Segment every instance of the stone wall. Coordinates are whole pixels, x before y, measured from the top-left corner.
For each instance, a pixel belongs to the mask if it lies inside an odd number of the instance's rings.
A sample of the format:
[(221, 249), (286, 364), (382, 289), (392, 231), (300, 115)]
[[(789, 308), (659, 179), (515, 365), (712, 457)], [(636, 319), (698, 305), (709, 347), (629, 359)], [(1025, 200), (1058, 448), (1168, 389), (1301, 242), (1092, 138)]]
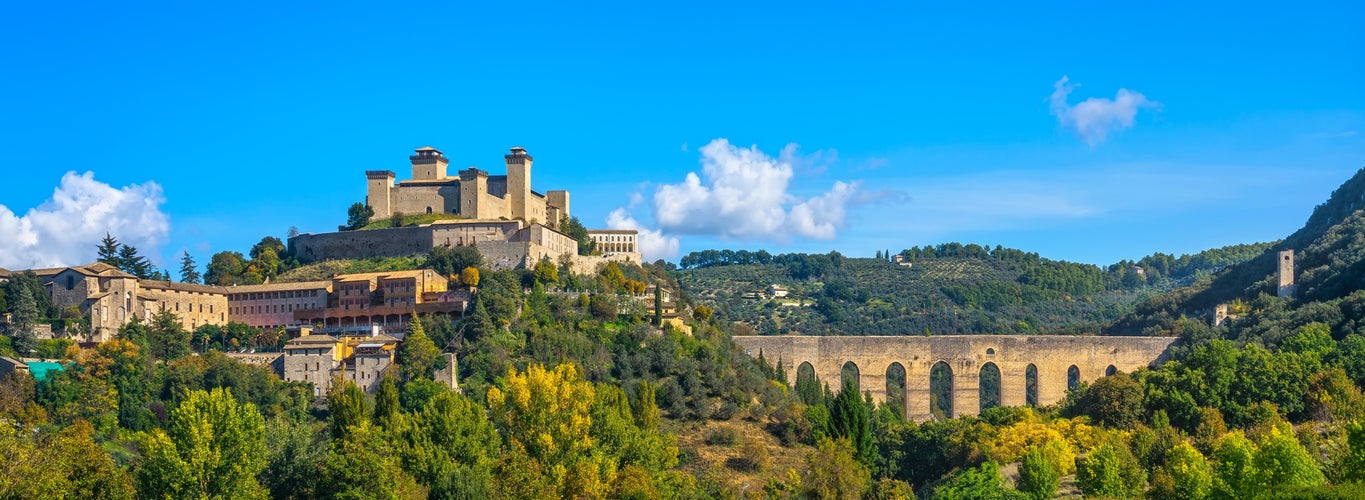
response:
[(880, 402), (885, 402), (888, 369), (899, 363), (906, 375), (906, 416), (921, 422), (930, 419), (930, 372), (937, 363), (944, 363), (951, 370), (953, 416), (976, 415), (980, 409), (980, 372), (988, 363), (1000, 370), (1000, 401), (1003, 406), (1023, 406), (1027, 401), (1026, 374), (1031, 365), (1036, 371), (1036, 402), (1042, 406), (1064, 400), (1068, 386), (1068, 371), (1073, 366), (1078, 369), (1080, 381), (1092, 381), (1112, 370), (1130, 372), (1165, 360), (1168, 347), (1179, 338), (1171, 337), (1025, 336), (965, 335), (961, 336), (860, 336), (838, 337), (799, 336), (735, 336), (734, 340), (748, 355), (756, 357), (761, 353), (768, 362), (775, 363), (780, 360), (793, 386), (802, 363), (809, 363), (820, 380), (833, 389), (842, 386), (842, 371), (845, 363), (853, 362), (858, 371), (857, 387)]
[(302, 262), (336, 259), (362, 259), (366, 258), (426, 254), (433, 248), (432, 233), (429, 227), (405, 227), (374, 230), (345, 231), (332, 233), (314, 234), (302, 234), (289, 239), (289, 245), (293, 250), (294, 256)]

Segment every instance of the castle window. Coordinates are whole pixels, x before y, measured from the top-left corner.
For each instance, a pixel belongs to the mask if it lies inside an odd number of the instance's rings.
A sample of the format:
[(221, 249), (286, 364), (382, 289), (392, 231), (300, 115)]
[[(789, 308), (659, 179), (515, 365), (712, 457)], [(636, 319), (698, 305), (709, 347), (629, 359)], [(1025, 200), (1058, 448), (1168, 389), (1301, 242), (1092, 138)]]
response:
[(66, 288), (68, 290), (72, 290), (74, 287), (74, 276), (72, 275), (68, 275), (67, 277)]

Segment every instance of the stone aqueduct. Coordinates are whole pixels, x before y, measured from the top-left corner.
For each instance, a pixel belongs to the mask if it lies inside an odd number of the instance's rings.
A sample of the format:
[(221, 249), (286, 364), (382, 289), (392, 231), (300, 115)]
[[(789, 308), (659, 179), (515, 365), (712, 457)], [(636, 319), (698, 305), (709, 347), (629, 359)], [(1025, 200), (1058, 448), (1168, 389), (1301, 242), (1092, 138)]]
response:
[[(992, 364), (999, 373), (999, 401), (1002, 406), (1022, 406), (1031, 401), (1044, 405), (1062, 401), (1071, 383), (1081, 381), (1088, 382), (1117, 371), (1130, 372), (1164, 360), (1168, 347), (1176, 341), (1177, 337), (1135, 337), (1004, 335), (956, 335), (952, 336), (736, 336), (733, 340), (754, 358), (761, 354), (770, 363), (781, 361), (790, 383), (794, 384), (802, 364), (808, 363), (822, 382), (834, 390), (841, 386), (843, 367), (850, 362), (858, 368), (857, 387), (882, 403), (886, 402), (887, 372), (898, 363), (905, 374), (905, 416), (921, 422), (931, 418), (931, 370), (941, 362), (950, 370), (952, 416), (976, 415), (980, 406), (980, 372)], [(1034, 392), (1030, 395), (1027, 380), (1034, 380)]]

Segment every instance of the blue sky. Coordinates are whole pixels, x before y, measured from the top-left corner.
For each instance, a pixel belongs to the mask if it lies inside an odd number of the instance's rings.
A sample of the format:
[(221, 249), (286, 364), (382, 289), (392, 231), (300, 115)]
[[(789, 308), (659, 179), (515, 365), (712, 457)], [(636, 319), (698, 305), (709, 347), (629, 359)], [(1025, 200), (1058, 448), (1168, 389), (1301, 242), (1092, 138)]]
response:
[[(6, 174), (0, 208), (0, 266), (91, 260), (94, 240), (110, 229), (167, 264), (186, 249), (202, 264), (217, 250), (245, 251), (262, 236), (333, 230), (364, 193), (363, 170), (390, 169), (406, 177), (406, 154), (422, 145), (439, 147), (461, 168), (472, 164), (499, 174), (505, 149), (521, 144), (535, 156), (536, 189), (570, 189), (574, 213), (590, 227), (627, 224), (658, 231), (654, 258), (714, 247), (870, 254), (951, 240), (1016, 247), (1054, 258), (1103, 264), (1160, 251), (1178, 253), (1285, 236), (1301, 225), (1316, 204), (1365, 163), (1365, 6), (1351, 2), (1090, 5), (1086, 3), (970, 4), (907, 2), (889, 4), (713, 3), (556, 5), (384, 5), (356, 2), (285, 5), (129, 4), (27, 2), (0, 6), (0, 167)], [(689, 172), (699, 175), (697, 188), (672, 197), (683, 189)], [(747, 192), (754, 172), (774, 174)], [(1062, 77), (1074, 88), (1053, 101)]]

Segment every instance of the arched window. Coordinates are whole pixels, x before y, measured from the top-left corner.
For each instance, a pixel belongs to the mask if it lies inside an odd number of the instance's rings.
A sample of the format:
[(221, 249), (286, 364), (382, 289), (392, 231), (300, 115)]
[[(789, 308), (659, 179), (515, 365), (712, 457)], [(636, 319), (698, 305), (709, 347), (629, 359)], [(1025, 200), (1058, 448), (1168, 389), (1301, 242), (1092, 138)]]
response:
[(1080, 373), (1078, 367), (1073, 365), (1068, 368), (1067, 377), (1067, 386), (1068, 390), (1072, 390), (1076, 389), (1080, 381)]
[(1036, 366), (1033, 364), (1028, 364), (1025, 371), (1026, 399), (1026, 405), (1034, 406), (1038, 404), (1038, 375)]
[(1115, 366), (1114, 365), (1110, 365), (1106, 368), (1105, 372), (1105, 376), (1112, 376), (1116, 374), (1117, 370)]
[(853, 390), (856, 392), (861, 392), (859, 385), (860, 383), (860, 373), (859, 368), (853, 361), (847, 361), (841, 369), (840, 392), (846, 388)]

